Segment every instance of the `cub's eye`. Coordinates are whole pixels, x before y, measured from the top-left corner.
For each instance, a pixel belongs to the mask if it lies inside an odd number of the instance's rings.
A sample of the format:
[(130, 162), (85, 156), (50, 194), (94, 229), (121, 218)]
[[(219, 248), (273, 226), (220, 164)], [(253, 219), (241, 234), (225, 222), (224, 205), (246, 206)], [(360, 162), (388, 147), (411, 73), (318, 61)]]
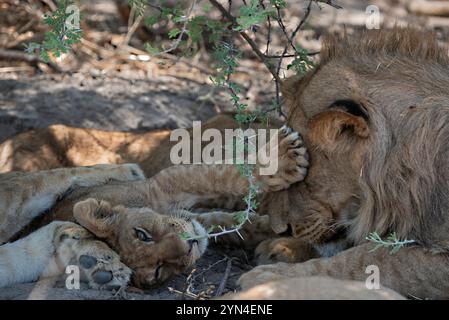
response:
[(339, 109), (356, 116), (364, 118), (366, 120), (368, 120), (368, 114), (366, 110), (363, 106), (356, 102), (352, 100), (337, 100), (330, 105), (329, 108)]
[(147, 231), (141, 228), (134, 228), (135, 234), (138, 239), (144, 242), (152, 242), (153, 240), (151, 236), (149, 235)]

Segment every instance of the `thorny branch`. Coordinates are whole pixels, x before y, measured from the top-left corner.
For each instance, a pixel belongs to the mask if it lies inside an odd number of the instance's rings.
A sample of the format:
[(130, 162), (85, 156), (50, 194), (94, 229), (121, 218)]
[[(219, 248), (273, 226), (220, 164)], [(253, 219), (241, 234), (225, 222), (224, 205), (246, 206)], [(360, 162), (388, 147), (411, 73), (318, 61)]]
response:
[[(253, 51), (256, 55), (264, 64), (270, 72), (277, 82), (281, 80), (278, 75), (275, 71), (274, 67), (271, 63), (260, 50), (258, 46), (245, 31), (241, 30), (237, 31), (240, 35), (250, 46)], [(232, 23), (234, 27), (237, 25), (236, 18), (225, 9), (218, 1), (214, 0), (208, 0), (214, 6), (221, 12), (224, 17)]]
[[(333, 4), (331, 0), (309, 0), (304, 16), (299, 23), (290, 34), (288, 32), (283, 20), (281, 12), (281, 7), (277, 4), (274, 5), (276, 9), (276, 14), (274, 17), (268, 16), (267, 20), (268, 24), (268, 28), (265, 52), (263, 53), (253, 39), (243, 30), (236, 31), (249, 45), (254, 53), (267, 68), (275, 80), (276, 94), (276, 109), (278, 110), (279, 114), (285, 116), (282, 112), (281, 108), (280, 93), (280, 87), (281, 79), (280, 74), (282, 63), (284, 58), (298, 58), (299, 53), (295, 44), (295, 39), (297, 35), (306, 22), (310, 15), (313, 2), (318, 2), (326, 4), (336, 8), (341, 8), (340, 6)], [(269, 55), (269, 49), (271, 41), (272, 25), (272, 20), (276, 21), (285, 37), (287, 41), (287, 43), (281, 55)], [(229, 9), (227, 11), (217, 0), (209, 0), (210, 3), (218, 9), (227, 20), (231, 22), (233, 27), (237, 25), (236, 18), (231, 13), (232, 0), (228, 1), (229, 5)], [(271, 59), (278, 59), (276, 67), (271, 60)], [(293, 54), (288, 53), (288, 49), (290, 46), (293, 50)], [(265, 6), (262, 0), (258, 3), (265, 9)], [(247, 5), (245, 0), (243, 4)]]
[(187, 27), (188, 23), (196, 4), (197, 0), (192, 0), (188, 10), (184, 18), (184, 21), (181, 30), (178, 35), (177, 37), (171, 45), (170, 47), (154, 55), (156, 56), (168, 53), (170, 53), (178, 48), (181, 42), (183, 37), (187, 32)]
[[(276, 72), (279, 77), (283, 59), (286, 57), (288, 50), (289, 44), (293, 48), (294, 52), (293, 56), (296, 57), (298, 54), (297, 48), (294, 44), (294, 40), (297, 34), (305, 23), (310, 15), (312, 3), (312, 0), (310, 0), (307, 6), (305, 14), (303, 18), (299, 23), (290, 36), (289, 37), (284, 24), (282, 20), (279, 6), (276, 6), (277, 14), (277, 20), (280, 27), (282, 31), (287, 38), (288, 42), (279, 58), (277, 67)], [(280, 84), (277, 80), (275, 84), (276, 88), (276, 103), (280, 106)], [(282, 113), (281, 109), (279, 106), (279, 112)]]

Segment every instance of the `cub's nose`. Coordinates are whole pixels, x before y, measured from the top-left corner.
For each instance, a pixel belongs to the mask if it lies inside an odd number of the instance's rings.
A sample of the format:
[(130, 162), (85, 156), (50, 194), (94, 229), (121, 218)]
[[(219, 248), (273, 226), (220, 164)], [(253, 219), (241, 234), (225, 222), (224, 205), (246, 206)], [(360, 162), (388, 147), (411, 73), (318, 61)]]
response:
[(100, 270), (93, 273), (92, 278), (94, 282), (98, 284), (103, 285), (109, 282), (113, 279), (113, 275), (111, 271), (108, 271)]

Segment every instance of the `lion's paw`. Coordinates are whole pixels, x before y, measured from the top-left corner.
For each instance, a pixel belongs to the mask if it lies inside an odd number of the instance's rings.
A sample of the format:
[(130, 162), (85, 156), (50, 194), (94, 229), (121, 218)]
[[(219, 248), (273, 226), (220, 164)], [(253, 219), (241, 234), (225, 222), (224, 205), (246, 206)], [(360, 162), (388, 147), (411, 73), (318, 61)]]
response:
[(306, 177), (309, 160), (308, 153), (301, 135), (285, 125), (279, 129), (278, 146), (278, 168), (276, 173), (272, 175), (268, 175), (260, 177), (263, 182), (269, 189), (269, 191), (279, 191), (287, 188), (292, 184), (301, 181)]
[(89, 287), (96, 289), (117, 289), (125, 287), (129, 284), (132, 270), (122, 263), (118, 254), (113, 251), (103, 242), (95, 240), (92, 240), (80, 245), (80, 249), (77, 253), (77, 262), (82, 271), (86, 281), (89, 285)]
[(106, 243), (94, 239), (92, 234), (84, 228), (72, 222), (54, 222), (52, 223), (59, 226), (53, 239), (56, 250), (56, 258), (64, 266), (74, 265), (78, 266), (81, 272), (82, 281), (88, 283), (89, 287), (96, 289), (115, 289), (125, 287), (129, 283), (132, 271), (126, 265), (121, 262), (118, 254), (108, 247)]
[(284, 237), (265, 240), (258, 245), (255, 251), (255, 255), (257, 260), (257, 264), (260, 265), (271, 264), (279, 262), (293, 263), (306, 261), (316, 256), (315, 251), (311, 245), (300, 239), (289, 237)]

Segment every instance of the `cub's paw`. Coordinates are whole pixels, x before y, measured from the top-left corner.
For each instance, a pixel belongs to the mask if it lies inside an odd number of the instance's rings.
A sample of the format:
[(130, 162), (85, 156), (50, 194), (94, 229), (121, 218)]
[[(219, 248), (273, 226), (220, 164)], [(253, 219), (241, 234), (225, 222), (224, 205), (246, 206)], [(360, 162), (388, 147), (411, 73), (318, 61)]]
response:
[(89, 287), (96, 289), (112, 289), (125, 287), (129, 282), (132, 271), (124, 264), (120, 260), (119, 255), (110, 248), (103, 242), (94, 239), (94, 235), (81, 226), (71, 222), (64, 222), (56, 221), (49, 225), (55, 228), (54, 236), (53, 240), (55, 249), (55, 263), (50, 263), (46, 270), (46, 274), (51, 275), (64, 273), (65, 267), (72, 265), (78, 266), (81, 272), (81, 280), (88, 283)]
[(83, 276), (83, 280), (87, 282), (90, 287), (96, 289), (107, 289), (105, 290), (120, 289), (126, 287), (130, 281), (131, 273), (132, 273), (131, 269), (121, 262), (119, 255), (112, 250), (103, 242), (95, 240), (87, 240), (83, 241), (80, 241), (76, 259), (79, 267)]
[(272, 175), (261, 175), (260, 180), (268, 187), (269, 191), (279, 191), (287, 188), (292, 184), (304, 180), (307, 173), (307, 169), (309, 165), (309, 161), (308, 153), (301, 135), (285, 125), (279, 129), (278, 146), (278, 167), (276, 172)]
[(263, 265), (281, 262), (291, 263), (302, 262), (313, 258), (317, 256), (315, 249), (309, 244), (303, 240), (289, 237), (268, 239), (260, 243), (255, 250), (255, 255), (258, 265)]
[(144, 174), (140, 167), (137, 164), (130, 163), (126, 164), (101, 164), (92, 166), (71, 168), (69, 172), (71, 176), (73, 187), (77, 186), (82, 187), (87, 187), (104, 184), (110, 181), (119, 181), (124, 182), (131, 181), (144, 180), (145, 178)]

